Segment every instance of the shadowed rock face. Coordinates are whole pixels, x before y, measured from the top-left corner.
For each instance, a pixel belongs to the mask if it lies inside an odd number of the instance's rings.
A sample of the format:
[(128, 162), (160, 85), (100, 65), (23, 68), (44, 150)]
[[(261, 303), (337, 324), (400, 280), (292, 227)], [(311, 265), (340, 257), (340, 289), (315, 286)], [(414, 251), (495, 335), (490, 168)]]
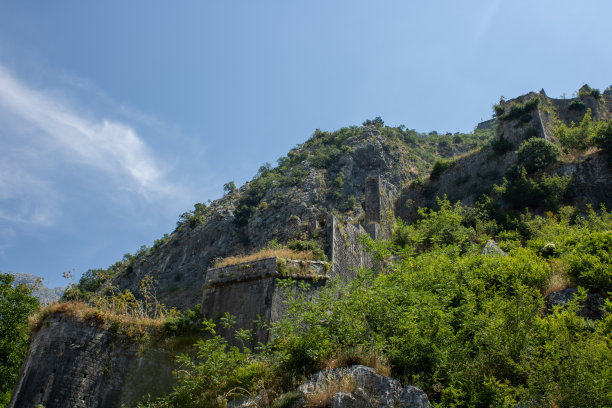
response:
[(29, 348), (14, 391), (9, 408), (33, 407), (40, 404), (46, 408), (91, 408), (118, 407), (122, 404), (133, 404), (145, 395), (151, 393), (158, 395), (171, 389), (173, 382), (172, 371), (174, 367), (173, 354), (162, 349), (144, 347), (122, 336), (118, 336), (90, 321), (83, 321), (63, 315), (56, 315), (46, 319), (41, 329), (32, 336)]

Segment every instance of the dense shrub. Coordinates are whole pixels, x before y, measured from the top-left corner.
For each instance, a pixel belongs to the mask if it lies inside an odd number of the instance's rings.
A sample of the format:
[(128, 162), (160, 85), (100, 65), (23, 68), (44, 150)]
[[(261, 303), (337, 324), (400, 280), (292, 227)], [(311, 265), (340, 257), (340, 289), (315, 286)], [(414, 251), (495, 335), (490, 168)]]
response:
[(502, 136), (500, 136), (500, 138), (494, 140), (491, 144), (492, 149), (495, 154), (497, 155), (501, 155), (507, 152), (513, 150), (514, 146), (512, 143)]
[(527, 171), (530, 172), (537, 171), (558, 160), (560, 152), (558, 147), (554, 144), (543, 138), (532, 138), (522, 143), (517, 151), (517, 159), (519, 164), (524, 166)]
[(464, 244), (469, 242), (475, 237), (475, 232), (473, 228), (462, 225), (463, 217), (463, 208), (459, 202), (453, 206), (446, 198), (437, 200), (439, 210), (436, 211), (432, 209), (427, 210), (423, 208), (419, 209), (419, 213), (420, 219), (415, 223), (411, 225), (405, 224), (399, 219), (393, 233), (394, 243), (400, 247), (410, 245), (422, 249), (426, 249), (454, 244), (455, 245)]
[(593, 143), (598, 147), (609, 153), (612, 153), (612, 120), (605, 121), (600, 121), (597, 126), (596, 134), (593, 138)]
[(587, 86), (584, 86), (579, 90), (578, 95), (581, 98), (583, 98), (591, 96), (598, 100), (599, 99), (601, 98), (601, 94), (600, 90), (595, 88), (591, 88)]
[[(511, 102), (507, 109), (504, 105), (504, 110), (502, 114), (497, 116), (500, 120), (504, 120), (519, 119), (522, 117), (526, 117), (527, 114), (537, 108), (541, 102), (539, 97), (534, 97), (522, 103), (520, 102)], [(496, 113), (501, 110), (496, 107), (495, 109)], [(530, 120), (531, 118), (524, 120), (525, 122)]]
[(586, 105), (582, 101), (578, 99), (574, 99), (569, 103), (568, 108), (570, 110), (584, 110), (586, 109)]
[(22, 363), (26, 354), (29, 340), (28, 323), (28, 316), (37, 311), (39, 304), (38, 300), (32, 296), (30, 288), (23, 284), (13, 287), (14, 275), (0, 273), (0, 406), (7, 406)]
[(561, 122), (557, 122), (554, 129), (554, 134), (559, 140), (562, 146), (567, 150), (584, 151), (592, 144), (592, 139), (596, 132), (596, 123), (593, 122), (591, 115), (591, 110), (589, 109), (585, 114), (579, 126), (572, 123), (569, 127)]
[(580, 237), (575, 244), (573, 251), (568, 257), (568, 274), (580, 285), (593, 290), (604, 292), (612, 291), (612, 232), (608, 231), (604, 232), (593, 232)]
[(438, 179), (441, 175), (444, 172), (451, 167), (455, 165), (455, 161), (452, 159), (438, 159), (434, 164), (430, 174), (430, 178), (433, 180)]
[(545, 174), (541, 174), (536, 177), (529, 177), (525, 168), (521, 166), (515, 166), (507, 173), (502, 186), (496, 186), (495, 191), (508, 203), (515, 209), (520, 210), (527, 208), (549, 210), (557, 210), (560, 206), (571, 194), (571, 175), (566, 175), (562, 176), (556, 175), (549, 176)]
[[(296, 286), (306, 289), (306, 284), (286, 280), (278, 283), (289, 291), (286, 318), (272, 325), (273, 340), (256, 353), (247, 348), (230, 347), (225, 340), (215, 335), (213, 324), (204, 321), (210, 336), (196, 345), (197, 356), (181, 356), (176, 388), (167, 396), (146, 406), (153, 407), (222, 407), (230, 400), (260, 394), (273, 406), (279, 406), (303, 379), (317, 370), (359, 362), (374, 366), (389, 364), (393, 377), (426, 390), (435, 407), (510, 407), (526, 405), (549, 407), (611, 406), (612, 356), (612, 314), (606, 313), (601, 321), (589, 321), (577, 314), (586, 293), (580, 289), (576, 301), (545, 313), (543, 295), (553, 275), (570, 269), (575, 254), (594, 254), (609, 265), (611, 216), (605, 209), (578, 217), (572, 207), (542, 216), (522, 215), (494, 237), (501, 245), (511, 245), (506, 256), (481, 255), (481, 242), (459, 238), (465, 224), (493, 212), (490, 200), (481, 199), (478, 208), (454, 206), (443, 200), (438, 211), (420, 210), (424, 219), (409, 226), (400, 226), (409, 244), (435, 231), (442, 234), (446, 223), (454, 227), (458, 237), (415, 251), (408, 246), (400, 249), (397, 233), (394, 244), (363, 238), (377, 259), (386, 260), (385, 273), (362, 271), (357, 279), (347, 283), (337, 280), (328, 282), (314, 303), (307, 291), (295, 291)], [(553, 260), (541, 256), (542, 242), (554, 242), (557, 248)], [(235, 336), (247, 344), (251, 333), (239, 329)], [(530, 230), (528, 239), (513, 228)], [(231, 325), (231, 315), (221, 321)], [(459, 249), (457, 242), (468, 243)]]

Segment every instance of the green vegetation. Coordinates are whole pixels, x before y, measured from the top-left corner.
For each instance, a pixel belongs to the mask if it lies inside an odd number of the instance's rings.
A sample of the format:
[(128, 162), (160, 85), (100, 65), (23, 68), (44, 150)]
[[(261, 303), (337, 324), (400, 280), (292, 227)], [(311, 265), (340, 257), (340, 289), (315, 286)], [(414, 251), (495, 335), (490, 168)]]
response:
[(587, 86), (584, 86), (579, 90), (578, 95), (581, 98), (583, 98), (591, 96), (598, 100), (602, 97), (600, 90), (595, 88), (591, 88)]
[(583, 151), (586, 150), (589, 146), (596, 130), (596, 125), (593, 121), (591, 115), (591, 110), (589, 109), (585, 114), (581, 123), (577, 126), (572, 123), (569, 127), (561, 122), (556, 123), (554, 132), (563, 147), (567, 150)]
[(501, 138), (498, 138), (491, 142), (491, 147), (496, 156), (497, 155), (500, 156), (507, 152), (512, 150), (515, 147), (512, 143), (502, 136), (499, 137)]
[(602, 149), (609, 154), (612, 153), (612, 119), (607, 121), (599, 121), (596, 134), (593, 136), (592, 140), (595, 146)]
[(531, 138), (522, 143), (517, 151), (517, 158), (519, 165), (523, 165), (528, 172), (533, 172), (542, 169), (548, 165), (557, 161), (560, 153), (559, 148), (553, 143), (543, 138)]
[(575, 110), (579, 111), (584, 110), (586, 109), (586, 105), (582, 101), (578, 99), (574, 99), (569, 103), (568, 108), (570, 110)]
[(494, 191), (498, 194), (515, 210), (522, 210), (526, 208), (555, 211), (569, 198), (572, 192), (571, 175), (566, 175), (562, 176), (556, 175), (549, 176), (543, 173), (531, 177), (523, 166), (515, 166), (509, 170), (504, 178), (504, 183), (500, 186), (495, 186)]
[[(319, 369), (357, 362), (390, 367), (392, 376), (426, 390), (435, 407), (512, 407), (525, 403), (548, 407), (610, 406), (612, 401), (612, 302), (607, 301), (603, 320), (589, 321), (578, 313), (587, 293), (581, 288), (575, 300), (564, 306), (546, 310), (543, 297), (559, 280), (581, 284), (594, 291), (610, 291), (611, 276), (612, 214), (603, 209), (578, 216), (575, 208), (563, 207), (556, 213), (537, 217), (525, 212), (516, 218), (497, 213), (490, 199), (483, 198), (473, 208), (438, 200), (439, 210), (420, 210), (421, 219), (410, 225), (398, 223), (392, 242), (376, 242), (364, 237), (364, 242), (379, 259), (394, 259), (386, 265), (384, 274), (362, 271), (359, 278), (349, 283), (335, 281), (327, 285), (315, 303), (298, 292), (288, 303), (288, 318), (272, 325), (274, 340), (254, 351), (246, 347), (230, 347), (225, 340), (216, 335), (214, 324), (204, 321), (209, 336), (197, 344), (198, 356), (181, 355), (176, 387), (168, 396), (142, 405), (148, 407), (223, 407), (230, 399), (260, 395), (265, 406), (278, 406), (301, 381)], [(488, 238), (495, 238), (507, 255), (481, 255), (481, 248)], [(238, 330), (237, 337), (247, 343), (251, 333)], [(228, 315), (222, 322), (231, 326), (233, 319)], [(286, 282), (288, 290), (297, 283)]]
[(559, 121), (555, 123), (554, 134), (559, 140), (562, 146), (566, 152), (582, 152), (591, 147), (597, 147), (602, 149), (608, 153), (612, 151), (612, 120), (607, 120), (593, 121), (590, 108), (588, 109), (579, 125), (573, 123), (568, 126)]
[(502, 104), (494, 106), (494, 110), (496, 115), (499, 120), (506, 120), (519, 119), (523, 122), (528, 122), (531, 118), (528, 113), (537, 108), (541, 101), (539, 97), (536, 96), (523, 102), (511, 102), (508, 107)]
[(26, 354), (29, 340), (28, 323), (28, 317), (38, 310), (39, 306), (38, 300), (32, 296), (29, 288), (23, 284), (13, 287), (14, 277), (10, 274), (0, 273), (0, 407), (7, 407), (23, 360)]
[(430, 178), (433, 180), (439, 179), (439, 178), (443, 172), (444, 172), (455, 165), (455, 160), (451, 159), (440, 159), (435, 162), (433, 166), (432, 170), (430, 174)]

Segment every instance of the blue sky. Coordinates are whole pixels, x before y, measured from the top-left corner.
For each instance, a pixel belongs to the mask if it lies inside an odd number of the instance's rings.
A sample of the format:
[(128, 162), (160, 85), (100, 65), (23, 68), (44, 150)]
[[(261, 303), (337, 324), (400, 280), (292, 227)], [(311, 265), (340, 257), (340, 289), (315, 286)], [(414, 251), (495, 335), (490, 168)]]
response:
[(306, 140), (316, 128), (333, 131), (380, 115), (388, 125), (402, 125), (422, 131), (470, 131), (480, 121), (491, 117), (491, 107), (502, 96), (510, 98), (543, 87), (551, 97), (569, 96), (585, 83), (603, 90), (612, 84), (612, 3), (608, 1), (385, 1), (184, 1), (172, 4), (160, 1), (44, 2), (0, 0), (0, 239), (0, 270), (41, 274), (48, 286), (65, 285), (61, 272), (70, 270), (77, 277), (89, 268), (106, 267), (173, 229), (180, 213), (197, 203), (221, 197), (223, 183), (233, 179), (238, 185), (251, 178), (262, 163), (275, 161), (292, 147)]

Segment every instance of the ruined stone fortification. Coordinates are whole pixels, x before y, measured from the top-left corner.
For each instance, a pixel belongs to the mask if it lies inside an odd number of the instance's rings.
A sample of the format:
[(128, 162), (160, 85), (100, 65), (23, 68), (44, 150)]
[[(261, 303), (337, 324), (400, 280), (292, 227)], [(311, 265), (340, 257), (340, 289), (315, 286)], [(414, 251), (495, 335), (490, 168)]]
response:
[[(166, 344), (153, 345), (137, 343), (123, 336), (117, 335), (93, 322), (80, 320), (60, 314), (47, 319), (40, 330), (33, 336), (26, 359), (19, 378), (10, 407), (15, 408), (42, 404), (47, 408), (82, 407), (117, 407), (134, 403), (147, 394), (157, 395), (170, 390), (172, 383), (173, 357), (179, 351), (169, 349)], [(361, 225), (342, 222), (330, 214), (323, 224), (328, 242), (327, 250), (330, 262), (289, 260), (274, 257), (204, 270), (205, 262), (190, 278), (196, 287), (192, 290), (199, 292), (198, 304), (201, 300), (203, 317), (218, 322), (227, 312), (235, 317), (236, 323), (231, 329), (218, 324), (218, 333), (235, 345), (234, 331), (240, 329), (252, 330), (251, 346), (268, 341), (270, 334), (265, 327), (281, 319), (286, 311), (286, 301), (299, 289), (297, 284), (284, 285), (290, 278), (292, 282), (302, 281), (309, 284), (305, 294), (314, 299), (317, 293), (330, 278), (339, 277), (346, 281), (354, 278), (359, 268), (372, 268), (375, 264), (360, 242), (360, 236), (367, 233)], [(369, 192), (381, 193), (390, 199), (371, 199), (367, 207), (369, 224), (376, 231), (384, 231), (386, 227), (381, 227), (376, 220), (382, 219), (380, 214), (369, 213), (388, 211), (391, 199), (382, 186), (379, 177), (370, 181)]]
[[(517, 163), (517, 156), (515, 152), (522, 142), (532, 137), (539, 137), (556, 142), (553, 132), (555, 121), (559, 120), (568, 125), (581, 122), (588, 108), (594, 120), (611, 119), (612, 91), (606, 91), (603, 98), (598, 100), (591, 96), (568, 99), (550, 99), (543, 90), (538, 93), (531, 92), (511, 100), (500, 102), (506, 109), (513, 103), (524, 103), (533, 98), (540, 98), (540, 103), (537, 108), (516, 118), (501, 120), (497, 120), (496, 140), (504, 139), (512, 144), (506, 152), (497, 154), (491, 146), (486, 146), (479, 150), (455, 159), (452, 166), (445, 171), (436, 180), (428, 179), (421, 183), (408, 186), (401, 191), (395, 206), (396, 215), (407, 220), (414, 219), (417, 215), (417, 209), (432, 203), (435, 198), (446, 196), (452, 202), (459, 200), (467, 204), (471, 204), (484, 193), (490, 193), (495, 184), (501, 185), (506, 171)], [(602, 203), (609, 207), (612, 203), (611, 185), (608, 158), (604, 153), (598, 152), (573, 162), (564, 164), (560, 163), (548, 168), (548, 172), (556, 174), (572, 174), (574, 183), (574, 194), (579, 205), (592, 204), (596, 206)], [(570, 108), (573, 102), (582, 108)], [(488, 121), (484, 126), (489, 126), (492, 121)]]
[(131, 405), (147, 394), (159, 395), (170, 390), (173, 383), (172, 371), (174, 367), (173, 356), (178, 352), (155, 344), (140, 344), (121, 335), (116, 335), (93, 321), (84, 321), (62, 314), (57, 314), (47, 318), (39, 331), (32, 336), (27, 356), (18, 379), (9, 408), (35, 407), (38, 403), (46, 408), (90, 408), (119, 407), (123, 404)]
[[(227, 312), (236, 318), (235, 326), (226, 329), (223, 325), (218, 325), (217, 332), (234, 343), (233, 334), (235, 330), (251, 330), (253, 335), (250, 347), (260, 342), (265, 343), (269, 340), (269, 331), (265, 328), (271, 323), (277, 321), (283, 316), (288, 298), (291, 293), (282, 282), (290, 280), (293, 282), (304, 281), (309, 284), (308, 296), (314, 296), (317, 290), (323, 286), (328, 278), (328, 264), (320, 261), (304, 261), (288, 260), (272, 257), (256, 261), (246, 262), (219, 268), (210, 269), (207, 274), (207, 280), (203, 290), (202, 307), (204, 318), (211, 319), (218, 323), (220, 318)], [(292, 290), (297, 290), (294, 284)]]
[[(317, 236), (327, 243), (326, 224), (328, 215), (335, 206), (324, 193), (324, 171), (312, 167), (307, 161), (303, 161), (307, 173), (298, 186), (290, 187), (276, 186), (266, 191), (261, 201), (267, 205), (258, 207), (246, 226), (238, 227), (234, 221), (239, 198), (246, 190), (245, 186), (212, 203), (209, 208), (211, 215), (205, 223), (192, 226), (186, 225), (173, 233), (170, 240), (145, 257), (139, 258), (128, 273), (116, 277), (113, 283), (118, 287), (137, 293), (140, 282), (144, 276), (152, 276), (156, 282), (156, 291), (160, 301), (166, 305), (184, 309), (199, 303), (207, 269), (214, 259), (253, 252), (266, 246), (271, 239), (277, 239), (281, 244), (293, 239), (310, 239)], [(364, 127), (361, 134), (345, 140), (346, 152), (341, 154), (336, 163), (343, 178), (342, 197), (354, 196), (356, 201), (352, 216), (354, 221), (365, 215), (366, 181), (373, 177), (377, 178), (378, 190), (385, 189), (387, 197), (383, 205), (392, 208), (389, 202), (400, 190), (403, 184), (417, 176), (418, 172), (407, 164), (400, 151), (392, 149), (386, 140), (375, 127)]]

